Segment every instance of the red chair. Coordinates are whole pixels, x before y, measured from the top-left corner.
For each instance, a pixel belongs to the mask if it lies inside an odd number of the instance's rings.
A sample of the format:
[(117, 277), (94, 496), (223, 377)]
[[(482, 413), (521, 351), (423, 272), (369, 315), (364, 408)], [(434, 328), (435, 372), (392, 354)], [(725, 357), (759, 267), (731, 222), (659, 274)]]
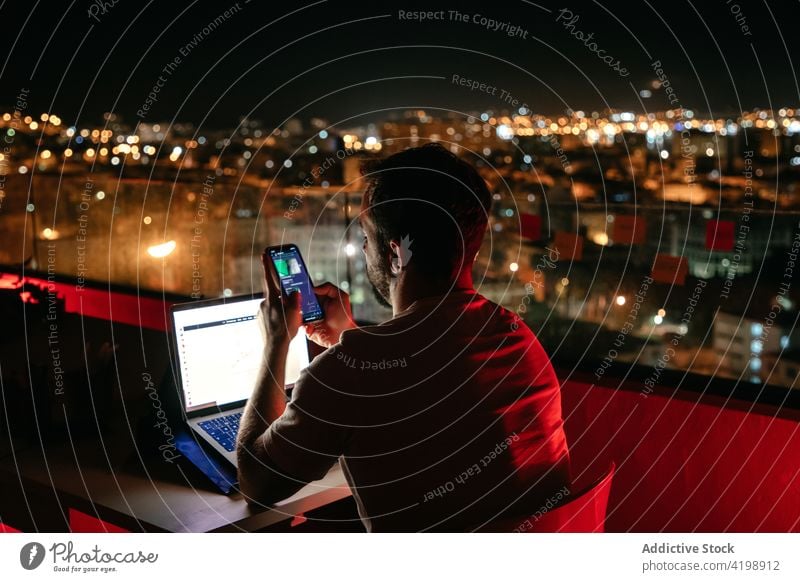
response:
[(605, 519), (612, 482), (616, 465), (612, 462), (608, 470), (602, 477), (586, 488), (567, 496), (560, 502), (549, 508), (545, 505), (535, 513), (527, 517), (519, 517), (505, 518), (491, 522), (477, 531), (532, 533), (558, 532), (563, 533), (601, 533), (605, 531)]

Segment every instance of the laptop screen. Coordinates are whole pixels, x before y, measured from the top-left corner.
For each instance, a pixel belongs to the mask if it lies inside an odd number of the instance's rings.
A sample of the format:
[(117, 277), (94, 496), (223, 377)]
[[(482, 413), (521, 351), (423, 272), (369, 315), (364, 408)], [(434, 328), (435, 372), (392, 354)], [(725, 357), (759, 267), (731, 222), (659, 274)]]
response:
[[(232, 298), (225, 301), (198, 302), (176, 307), (173, 311), (173, 330), (176, 340), (179, 367), (186, 411), (190, 412), (214, 406), (220, 406), (248, 399), (252, 393), (263, 357), (264, 337), (257, 315), (262, 298), (248, 296), (244, 299)], [(285, 383), (287, 387), (291, 387), (309, 362), (307, 342), (302, 326), (297, 336), (291, 341), (287, 358)]]

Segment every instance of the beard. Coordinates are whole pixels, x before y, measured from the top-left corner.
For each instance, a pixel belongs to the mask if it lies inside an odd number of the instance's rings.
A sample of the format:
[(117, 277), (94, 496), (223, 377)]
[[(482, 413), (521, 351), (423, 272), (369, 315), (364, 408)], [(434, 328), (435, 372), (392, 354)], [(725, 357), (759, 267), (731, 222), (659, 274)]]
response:
[(378, 267), (372, 267), (368, 262), (366, 271), (368, 280), (371, 286), (373, 294), (379, 304), (391, 310), (392, 306), (390, 300), (390, 274), (388, 270)]

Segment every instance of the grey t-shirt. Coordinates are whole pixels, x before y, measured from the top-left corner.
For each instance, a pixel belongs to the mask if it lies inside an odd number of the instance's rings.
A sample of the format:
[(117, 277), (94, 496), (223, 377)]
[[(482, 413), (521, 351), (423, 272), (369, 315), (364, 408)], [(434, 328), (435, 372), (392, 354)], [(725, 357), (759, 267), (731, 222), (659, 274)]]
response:
[(311, 481), (322, 477), (339, 459), (368, 531), (457, 531), (468, 529), (504, 515), (533, 515), (545, 500), (569, 482), (569, 457), (562, 419), (559, 384), (548, 357), (530, 329), (514, 314), (470, 290), (419, 300), (385, 323), (343, 332), (339, 343), (318, 356), (300, 376), (284, 414), (268, 428), (265, 445), (272, 462), (298, 480)]

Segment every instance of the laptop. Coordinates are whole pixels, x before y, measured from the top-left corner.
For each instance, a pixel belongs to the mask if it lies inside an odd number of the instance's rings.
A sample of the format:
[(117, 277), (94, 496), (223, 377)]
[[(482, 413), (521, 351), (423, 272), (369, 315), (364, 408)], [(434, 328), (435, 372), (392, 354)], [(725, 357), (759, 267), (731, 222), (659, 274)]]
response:
[[(252, 393), (263, 358), (265, 338), (263, 329), (257, 315), (264, 296), (258, 295), (239, 296), (174, 305), (171, 309), (171, 323), (177, 358), (179, 384), (186, 421), (193, 432), (236, 467), (235, 443), (244, 406)], [(302, 327), (290, 343), (286, 366), (285, 387), (287, 391), (292, 389), (301, 372), (309, 363), (308, 345), (305, 333)]]

